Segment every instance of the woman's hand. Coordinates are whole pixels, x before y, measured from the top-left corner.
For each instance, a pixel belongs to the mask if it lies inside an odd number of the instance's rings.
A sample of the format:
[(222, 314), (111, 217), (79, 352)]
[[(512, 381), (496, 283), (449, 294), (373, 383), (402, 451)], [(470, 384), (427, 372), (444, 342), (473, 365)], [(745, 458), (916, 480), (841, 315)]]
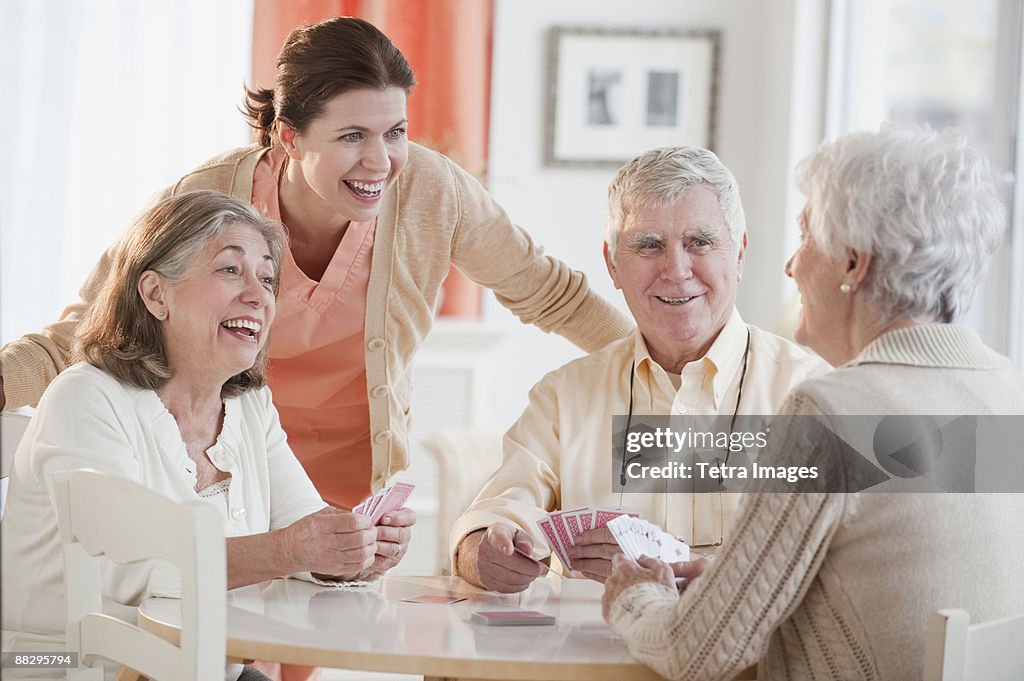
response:
[(416, 521), (416, 513), (411, 509), (404, 507), (397, 510), (384, 514), (378, 522), (375, 553), (371, 571), (375, 573), (382, 574), (398, 564), (407, 552), (409, 542), (411, 538), (411, 529)]
[(609, 621), (611, 607), (620, 594), (631, 586), (641, 583), (648, 582), (664, 584), (672, 589), (676, 589), (675, 573), (672, 566), (654, 558), (643, 556), (636, 563), (620, 553), (615, 555), (612, 559), (612, 574), (604, 583), (605, 588), (602, 598), (602, 615), (606, 621)]
[(281, 544), (286, 556), (293, 556), (299, 564), (298, 571), (309, 571), (319, 578), (341, 580), (351, 579), (374, 564), (378, 534), (369, 517), (329, 507), (303, 517), (283, 530)]

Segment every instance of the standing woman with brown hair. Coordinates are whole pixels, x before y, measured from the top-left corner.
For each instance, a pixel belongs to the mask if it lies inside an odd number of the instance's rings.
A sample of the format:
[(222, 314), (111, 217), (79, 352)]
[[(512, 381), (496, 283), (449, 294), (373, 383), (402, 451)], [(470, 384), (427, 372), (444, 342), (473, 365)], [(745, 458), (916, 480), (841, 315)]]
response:
[[(594, 350), (626, 334), (633, 324), (621, 313), (589, 289), (584, 275), (542, 252), (474, 178), (445, 157), (408, 141), (406, 100), (416, 80), (405, 58), (384, 34), (362, 19), (339, 17), (292, 31), (279, 55), (274, 90), (247, 91), (246, 112), (259, 137), (259, 144), (228, 152), (205, 163), (166, 190), (160, 198), (196, 188), (216, 189), (250, 202), (288, 228), (289, 246), (282, 259), (277, 331), (270, 345), (270, 385), (291, 445), (325, 500), (348, 509), (407, 465), (412, 358), (431, 327), (440, 289), (451, 265), (496, 293), (497, 299), (523, 321), (560, 334), (585, 350)], [(63, 368), (75, 329), (107, 273), (116, 245), (103, 257), (82, 289), (83, 302), (69, 308), (60, 322), (5, 346), (0, 352), (4, 396), (9, 407), (36, 402), (49, 381)], [(407, 547), (407, 527), (381, 528), (381, 563), (397, 562)]]

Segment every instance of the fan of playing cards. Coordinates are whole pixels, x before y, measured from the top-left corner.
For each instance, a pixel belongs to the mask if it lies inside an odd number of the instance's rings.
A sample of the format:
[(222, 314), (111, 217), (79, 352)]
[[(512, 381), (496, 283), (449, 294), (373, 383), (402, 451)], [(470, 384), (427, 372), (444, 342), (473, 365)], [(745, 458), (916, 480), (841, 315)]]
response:
[(416, 485), (411, 483), (397, 482), (395, 484), (382, 489), (352, 509), (354, 513), (369, 516), (374, 525), (377, 525), (384, 514), (397, 510), (403, 506)]
[(655, 557), (667, 563), (688, 561), (690, 552), (688, 545), (665, 532), (659, 526), (637, 517), (621, 516), (608, 521), (607, 527), (626, 556), (635, 561), (642, 556)]
[(605, 527), (613, 519), (624, 515), (638, 517), (636, 513), (627, 513), (621, 510), (601, 508), (580, 508), (552, 513), (537, 523), (552, 550), (564, 566), (568, 569), (573, 569), (567, 554), (567, 549), (575, 544), (575, 539), (582, 533), (591, 529)]

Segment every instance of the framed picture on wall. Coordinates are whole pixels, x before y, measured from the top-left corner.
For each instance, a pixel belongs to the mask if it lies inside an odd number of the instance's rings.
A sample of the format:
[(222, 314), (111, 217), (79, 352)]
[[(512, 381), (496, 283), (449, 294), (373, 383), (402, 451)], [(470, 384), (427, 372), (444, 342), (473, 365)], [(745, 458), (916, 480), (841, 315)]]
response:
[(671, 145), (693, 145), (713, 149), (715, 145), (715, 126), (721, 32), (713, 30), (696, 31), (555, 27), (550, 31), (549, 90), (544, 156), (546, 166), (617, 166), (648, 148)]

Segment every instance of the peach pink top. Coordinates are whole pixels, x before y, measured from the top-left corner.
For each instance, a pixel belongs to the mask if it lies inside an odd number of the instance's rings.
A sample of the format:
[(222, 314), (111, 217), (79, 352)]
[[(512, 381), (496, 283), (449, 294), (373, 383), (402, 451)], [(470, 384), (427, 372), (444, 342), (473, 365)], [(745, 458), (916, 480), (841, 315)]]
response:
[[(281, 265), (281, 282), (276, 319), (271, 333), (269, 383), (290, 445), (323, 498), (334, 506), (351, 508), (370, 493), (371, 463), (370, 422), (363, 337), (366, 301), (376, 221), (361, 223), (351, 222), (321, 281), (310, 280), (295, 262), (290, 251), (284, 253)], [(277, 186), (288, 155), (276, 148), (267, 152), (257, 165), (253, 179), (252, 204), (275, 220), (282, 221)]]

